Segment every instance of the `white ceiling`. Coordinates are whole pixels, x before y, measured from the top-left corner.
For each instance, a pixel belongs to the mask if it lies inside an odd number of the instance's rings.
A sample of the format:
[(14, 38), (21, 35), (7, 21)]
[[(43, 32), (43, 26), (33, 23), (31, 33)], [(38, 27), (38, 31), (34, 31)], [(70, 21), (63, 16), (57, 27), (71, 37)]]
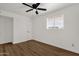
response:
[[(32, 11), (27, 13), (25, 11), (31, 8), (20, 3), (0, 3), (0, 9), (3, 10), (11, 12), (20, 14), (24, 15), (28, 15), (31, 16), (36, 15), (35, 12), (35, 10)], [(61, 8), (65, 7), (69, 5), (71, 5), (71, 3), (42, 3), (38, 6), (41, 8), (46, 8), (48, 10), (46, 11), (39, 11), (38, 10), (39, 14), (46, 13), (52, 11), (54, 11)], [(28, 3), (26, 4), (32, 5), (34, 3)]]

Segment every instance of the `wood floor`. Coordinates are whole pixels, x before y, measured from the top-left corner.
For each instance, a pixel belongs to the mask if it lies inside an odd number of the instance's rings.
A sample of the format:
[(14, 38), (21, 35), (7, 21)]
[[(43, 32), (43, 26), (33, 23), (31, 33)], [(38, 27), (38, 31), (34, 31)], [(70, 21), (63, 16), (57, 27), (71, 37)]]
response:
[(79, 56), (79, 54), (78, 54), (65, 50), (52, 46), (46, 44), (33, 40), (29, 40), (29, 41), (17, 44), (9, 44), (11, 43), (7, 44), (0, 45), (0, 56)]

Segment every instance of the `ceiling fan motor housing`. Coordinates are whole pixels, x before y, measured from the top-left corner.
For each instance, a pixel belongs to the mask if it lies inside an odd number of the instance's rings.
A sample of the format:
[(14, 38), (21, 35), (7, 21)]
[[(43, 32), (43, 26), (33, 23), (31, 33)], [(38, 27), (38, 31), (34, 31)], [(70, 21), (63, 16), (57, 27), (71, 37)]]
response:
[(32, 5), (35, 10), (37, 8), (36, 5), (36, 4), (34, 4)]

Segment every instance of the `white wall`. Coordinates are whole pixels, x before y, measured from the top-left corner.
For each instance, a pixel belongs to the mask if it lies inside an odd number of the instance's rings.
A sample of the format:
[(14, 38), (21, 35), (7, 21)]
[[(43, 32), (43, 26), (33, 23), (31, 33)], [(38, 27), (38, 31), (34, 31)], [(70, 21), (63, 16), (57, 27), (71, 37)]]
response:
[[(35, 19), (34, 17), (32, 18), (33, 22), (32, 24), (33, 26), (32, 30), (33, 28), (33, 38), (39, 41), (49, 44), (54, 45), (58, 47), (66, 49), (74, 52), (79, 53), (79, 25), (78, 27), (79, 23), (79, 4), (75, 5), (73, 5), (60, 10), (55, 11), (57, 12), (52, 12), (48, 14), (44, 15), (38, 15)], [(57, 29), (47, 30), (46, 27), (46, 18), (49, 16), (58, 15), (62, 15), (60, 14), (64, 14), (64, 29), (63, 30)], [(74, 44), (74, 46), (71, 45)]]
[(17, 43), (29, 40), (30, 38), (31, 40), (31, 27), (32, 27), (31, 23), (31, 19), (27, 16), (20, 15), (6, 11), (0, 10), (0, 15), (1, 15), (13, 18), (13, 43)]
[(14, 38), (15, 42), (14, 40), (15, 43), (20, 42), (26, 41), (31, 39), (31, 28), (32, 24), (31, 26), (31, 20), (29, 18), (22, 16), (19, 17), (18, 15), (18, 19), (17, 17), (14, 21)]

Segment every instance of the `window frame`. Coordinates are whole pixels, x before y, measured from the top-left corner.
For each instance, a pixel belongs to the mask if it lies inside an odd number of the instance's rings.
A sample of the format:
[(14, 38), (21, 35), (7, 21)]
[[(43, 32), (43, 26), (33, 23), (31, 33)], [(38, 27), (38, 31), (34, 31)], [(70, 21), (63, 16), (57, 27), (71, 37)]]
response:
[[(54, 29), (55, 28), (60, 29), (64, 29), (64, 14), (60, 14), (62, 15), (57, 15), (50, 17), (47, 18), (47, 25), (46, 24), (47, 29)], [(52, 21), (54, 21), (49, 23), (54, 23), (53, 24), (52, 26), (52, 24), (48, 24), (49, 22), (50, 20)], [(60, 25), (57, 26), (56, 24), (58, 21)], [(57, 18), (58, 18), (58, 19), (57, 20)], [(60, 20), (62, 21), (59, 21)], [(51, 26), (50, 27), (50, 25), (51, 25)], [(52, 20), (52, 19), (53, 19), (53, 20)]]

